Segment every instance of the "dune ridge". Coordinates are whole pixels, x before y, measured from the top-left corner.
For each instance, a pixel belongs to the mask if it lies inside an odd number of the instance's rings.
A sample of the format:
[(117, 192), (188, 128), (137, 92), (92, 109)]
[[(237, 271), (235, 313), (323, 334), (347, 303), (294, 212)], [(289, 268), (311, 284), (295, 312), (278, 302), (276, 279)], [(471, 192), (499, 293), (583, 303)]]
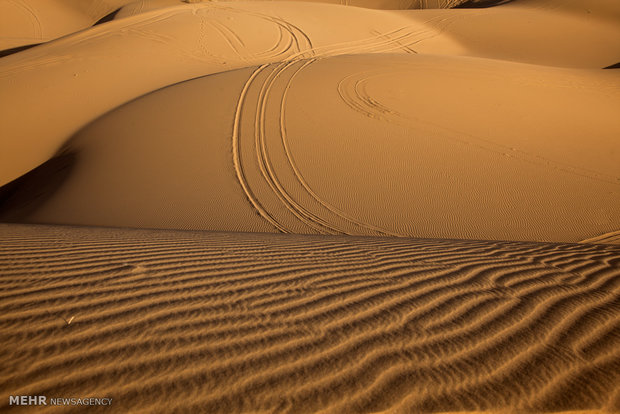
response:
[[(30, 212), (18, 204), (0, 209), (1, 219), (41, 223), (237, 231), (253, 231), (537, 241), (576, 242), (617, 230), (620, 217), (620, 171), (615, 154), (620, 150), (620, 123), (615, 114), (620, 107), (618, 78), (612, 73), (536, 66), (476, 58), (430, 56), (416, 53), (416, 43), (395, 42), (401, 35), (398, 29), (389, 40), (367, 40), (354, 48), (393, 48), (400, 53), (346, 55), (349, 43), (340, 49), (326, 48), (338, 56), (322, 56), (318, 46), (316, 58), (301, 52), (281, 63), (256, 66), (194, 79), (151, 93), (105, 115), (75, 135), (65, 146), (75, 152), (76, 165), (57, 191)], [(465, 105), (473, 90), (477, 91), (475, 104)], [(565, 114), (583, 112), (587, 106), (589, 113), (567, 119)], [(496, 104), (497, 89), (501, 89), (502, 105)]]
[[(3, 58), (0, 62), (0, 121), (10, 133), (1, 144), (3, 153), (22, 153), (21, 157), (10, 157), (0, 165), (0, 183), (7, 183), (46, 161), (73, 134), (89, 122), (120, 105), (156, 89), (196, 77), (256, 65), (279, 62), (305, 50), (296, 37), (305, 36), (327, 56), (347, 44), (363, 48), (348, 47), (346, 53), (367, 53), (400, 52), (398, 47), (365, 47), (367, 42), (385, 41), (387, 34), (401, 28), (397, 37), (406, 36), (401, 53), (407, 53), (407, 45), (415, 41), (417, 53), (480, 57), (563, 67), (602, 68), (617, 60), (619, 34), (617, 2), (606, 2), (608, 9), (588, 15), (582, 8), (570, 13), (550, 0), (541, 3), (512, 6), (514, 2), (488, 9), (462, 10), (374, 10), (330, 4), (286, 2), (214, 2), (185, 4), (151, 10), (109, 22)], [(86, 100), (68, 99), (73, 96), (89, 96)], [(250, 27), (255, 27), (262, 35), (256, 37)], [(526, 31), (518, 29), (523, 22), (528, 22)], [(43, 98), (37, 91), (42, 88), (48, 91)], [(599, 10), (587, 2), (588, 10)], [(101, 56), (106, 56), (105, 65), (101, 65)], [(308, 58), (313, 55), (311, 50), (306, 50)], [(32, 137), (38, 137), (36, 146)]]
[(0, 322), (3, 334), (1, 400), (4, 405), (8, 394), (59, 395), (95, 394), (114, 398), (114, 409), (156, 412), (199, 410), (210, 412), (437, 412), (466, 410), (516, 412), (620, 409), (620, 325), (620, 248), (606, 245), (351, 237), (188, 232), (0, 224), (4, 240), (0, 248)]

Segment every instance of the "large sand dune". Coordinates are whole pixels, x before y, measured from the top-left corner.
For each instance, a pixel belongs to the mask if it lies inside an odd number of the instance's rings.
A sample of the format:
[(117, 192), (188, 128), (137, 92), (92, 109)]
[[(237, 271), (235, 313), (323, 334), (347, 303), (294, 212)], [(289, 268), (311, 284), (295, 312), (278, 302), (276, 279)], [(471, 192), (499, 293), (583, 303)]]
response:
[[(99, 116), (123, 103), (159, 88), (195, 77), (259, 64), (272, 63), (307, 56), (402, 50), (414, 42), (430, 41), (439, 34), (439, 30), (404, 16), (379, 11), (322, 4), (277, 2), (265, 7), (258, 3), (236, 2), (187, 4), (150, 12), (108, 23), (74, 35), (0, 59), (0, 120), (7, 132), (2, 144), (2, 153), (22, 154), (18, 157), (8, 157), (0, 166), (1, 183), (12, 180), (45, 161), (78, 129)], [(453, 51), (460, 48), (453, 42), (441, 40), (442, 48)], [(343, 27), (342, 20), (350, 20), (350, 24)]]
[(342, 413), (372, 412), (421, 413), (425, 412), (515, 410), (530, 412), (597, 409), (620, 410), (619, 247), (590, 245), (285, 235), (147, 231), (2, 225), (3, 242), (0, 246), (0, 320), (3, 336), (1, 403), (6, 410), (7, 394), (112, 396), (114, 413), (128, 410), (162, 412), (319, 412)]
[[(66, 150), (75, 154), (76, 164), (61, 189), (29, 215), (12, 220), (134, 227), (384, 235), (521, 240), (578, 241), (616, 230), (620, 221), (620, 139), (620, 79), (612, 72), (544, 68), (498, 61), (415, 55), (359, 55), (305, 60), (223, 73), (186, 82), (143, 97), (99, 119), (66, 144)], [(26, 210), (16, 202), (12, 211), (25, 214)]]
[[(115, 21), (0, 59), (0, 121), (5, 131), (0, 150), (8, 155), (0, 165), (0, 183), (7, 183), (46, 161), (73, 134), (90, 121), (125, 102), (162, 87), (196, 77), (233, 69), (306, 57), (319, 57), (347, 54), (389, 52), (473, 56), (558, 66), (600, 68), (617, 63), (620, 53), (620, 25), (597, 19), (581, 20), (570, 13), (527, 8), (507, 9), (513, 3), (489, 9), (436, 11), (430, 10), (384, 11), (334, 5), (290, 2), (231, 2), (186, 4), (147, 12)], [(527, 30), (523, 33), (523, 22), (527, 22)]]
[[(78, 165), (61, 190), (37, 210), (16, 202), (3, 209), (2, 218), (37, 222), (225, 230), (311, 232), (580, 242), (618, 229), (620, 180), (617, 158), (620, 129), (620, 84), (615, 72), (599, 70), (602, 64), (616, 58), (611, 51), (618, 47), (620, 29), (596, 18), (584, 24), (587, 42), (597, 39), (597, 54), (576, 42), (576, 49), (556, 48), (546, 54), (556, 67), (518, 65), (499, 58), (509, 54), (528, 63), (560, 38), (543, 36), (543, 29), (563, 27), (579, 33), (572, 13), (507, 4), (492, 9), (390, 12), (323, 4), (280, 2), (189, 3), (130, 16), (3, 59), (0, 66), (3, 85), (2, 116), (7, 133), (2, 145), (7, 156), (1, 171), (5, 184), (47, 160), (58, 148), (76, 153)], [(201, 75), (218, 73), (244, 67), (249, 69), (195, 81), (147, 96), (101, 119), (67, 143), (69, 136), (104, 112), (154, 89)], [(528, 13), (539, 18), (540, 43), (517, 42), (506, 21), (525, 21)], [(513, 37), (500, 37), (503, 47), (492, 32), (482, 50), (479, 43), (489, 28)], [(593, 70), (569, 70), (575, 58)], [(370, 53), (374, 56), (339, 58), (334, 56)], [(484, 35), (475, 40), (466, 36), (477, 30)]]
[[(213, 0), (24, 0), (1, 0), (0, 5), (0, 51), (30, 45), (44, 43), (87, 28), (95, 24), (111, 20), (144, 13), (148, 11), (181, 5), (185, 3), (206, 3)], [(376, 9), (413, 9), (450, 8), (465, 4), (464, 6), (480, 4), (479, 0), (305, 0), (311, 2), (328, 3)]]

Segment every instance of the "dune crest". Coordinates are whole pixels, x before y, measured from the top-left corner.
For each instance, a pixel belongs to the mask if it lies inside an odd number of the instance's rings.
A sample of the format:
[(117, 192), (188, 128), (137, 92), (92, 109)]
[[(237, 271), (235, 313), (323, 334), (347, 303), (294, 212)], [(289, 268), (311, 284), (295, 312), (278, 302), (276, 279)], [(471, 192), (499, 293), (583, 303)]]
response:
[(8, 49), (26, 45), (47, 42), (78, 31), (88, 28), (102, 18), (125, 5), (132, 2), (132, 0), (99, 0), (95, 1), (73, 0), (5, 0), (0, 3), (0, 50)]
[[(303, 59), (218, 74), (182, 83), (151, 94), (108, 114), (81, 132), (68, 145), (75, 153), (79, 163), (60, 189), (44, 204), (19, 220), (44, 223), (237, 231), (277, 231), (281, 232), (577, 242), (616, 229), (620, 218), (620, 166), (615, 155), (620, 152), (619, 98), (608, 91), (620, 91), (619, 79), (611, 73), (536, 67), (499, 61), (418, 55), (412, 48), (408, 54), (361, 55)], [(175, 160), (184, 160), (172, 173), (165, 167)], [(566, 113), (581, 113), (583, 117), (566, 119)], [(217, 89), (217, 98), (208, 94)]]

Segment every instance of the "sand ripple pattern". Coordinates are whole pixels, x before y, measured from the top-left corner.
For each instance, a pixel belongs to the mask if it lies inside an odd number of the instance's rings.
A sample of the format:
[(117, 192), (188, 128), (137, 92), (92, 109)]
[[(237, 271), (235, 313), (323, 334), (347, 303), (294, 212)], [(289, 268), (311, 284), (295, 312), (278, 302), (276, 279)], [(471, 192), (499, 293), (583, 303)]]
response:
[(215, 233), (102, 229), (0, 224), (0, 329), (4, 351), (0, 355), (0, 411), (8, 412), (8, 395), (103, 396), (114, 398), (114, 411), (239, 413), (244, 412), (313, 412), (358, 413), (388, 410), (407, 413), (499, 409), (554, 411), (573, 409), (620, 409), (620, 247), (600, 244), (561, 244), (357, 237)]

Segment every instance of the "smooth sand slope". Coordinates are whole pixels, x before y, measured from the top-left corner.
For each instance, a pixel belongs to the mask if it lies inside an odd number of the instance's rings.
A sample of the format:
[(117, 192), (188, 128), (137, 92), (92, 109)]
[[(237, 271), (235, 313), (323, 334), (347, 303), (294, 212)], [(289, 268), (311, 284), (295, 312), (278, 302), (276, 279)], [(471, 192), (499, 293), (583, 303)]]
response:
[[(474, 6), (486, 3), (485, 0), (380, 0), (303, 0), (306, 2), (310, 2), (334, 4), (372, 9), (396, 10), (415, 9), (428, 9), (453, 8), (459, 6)], [(140, 1), (135, 1), (122, 7), (119, 11), (117, 18), (121, 18), (142, 13), (148, 11), (177, 5), (181, 2), (193, 4), (198, 3), (207, 3), (213, 0), (144, 0)], [(255, 0), (258, 1), (282, 1), (289, 2), (294, 0)], [(488, 3), (499, 4), (501, 0), (488, 2)]]
[(73, 33), (91, 26), (102, 18), (123, 6), (133, 1), (129, 0), (96, 0), (92, 1), (76, 0), (0, 0), (0, 51), (11, 48), (45, 42)]
[(446, 50), (456, 51), (461, 49), (453, 40), (433, 40), (440, 32), (415, 20), (388, 12), (324, 4), (279, 2), (275, 3), (234, 2), (185, 4), (110, 22), (62, 39), (0, 59), (0, 120), (6, 132), (0, 150), (4, 154), (16, 154), (0, 164), (0, 182), (5, 183), (16, 178), (45, 161), (78, 129), (102, 114), (132, 99), (162, 87), (195, 77), (259, 64), (279, 62), (304, 56), (329, 56), (334, 54), (403, 51), (411, 44), (429, 40), (428, 47), (439, 43)]
[(620, 24), (596, 17), (584, 18), (579, 13), (566, 11), (562, 8), (532, 8), (510, 3), (490, 9), (420, 10), (385, 11), (335, 5), (289, 2), (210, 2), (188, 4), (155, 10), (110, 22), (52, 42), (0, 59), (0, 120), (5, 132), (0, 145), (0, 153), (5, 154), (0, 165), (0, 183), (7, 183), (46, 161), (73, 134), (90, 121), (125, 102), (162, 87), (199, 76), (256, 65), (279, 62), (304, 57), (322, 57), (343, 54), (394, 52), (461, 56), (465, 55), (568, 67), (603, 68), (620, 60)]
[[(403, 236), (576, 242), (616, 230), (620, 221), (620, 117), (620, 78), (612, 71), (569, 70), (471, 58), (412, 55), (353, 55), (261, 66), (200, 78), (152, 93), (104, 116), (68, 142), (65, 149), (76, 157), (71, 172), (60, 189), (30, 212), (17, 200), (3, 217), (14, 221), (159, 228)], [(24, 200), (38, 183), (23, 186)]]
[(0, 403), (5, 411), (9, 395), (88, 396), (113, 397), (112, 412), (140, 411), (159, 412), (316, 412), (345, 413), (378, 412), (412, 413), (459, 411), (537, 412), (571, 410), (620, 410), (620, 249), (614, 246), (325, 236), (180, 232), (11, 225), (0, 225), (0, 322), (2, 337)]

